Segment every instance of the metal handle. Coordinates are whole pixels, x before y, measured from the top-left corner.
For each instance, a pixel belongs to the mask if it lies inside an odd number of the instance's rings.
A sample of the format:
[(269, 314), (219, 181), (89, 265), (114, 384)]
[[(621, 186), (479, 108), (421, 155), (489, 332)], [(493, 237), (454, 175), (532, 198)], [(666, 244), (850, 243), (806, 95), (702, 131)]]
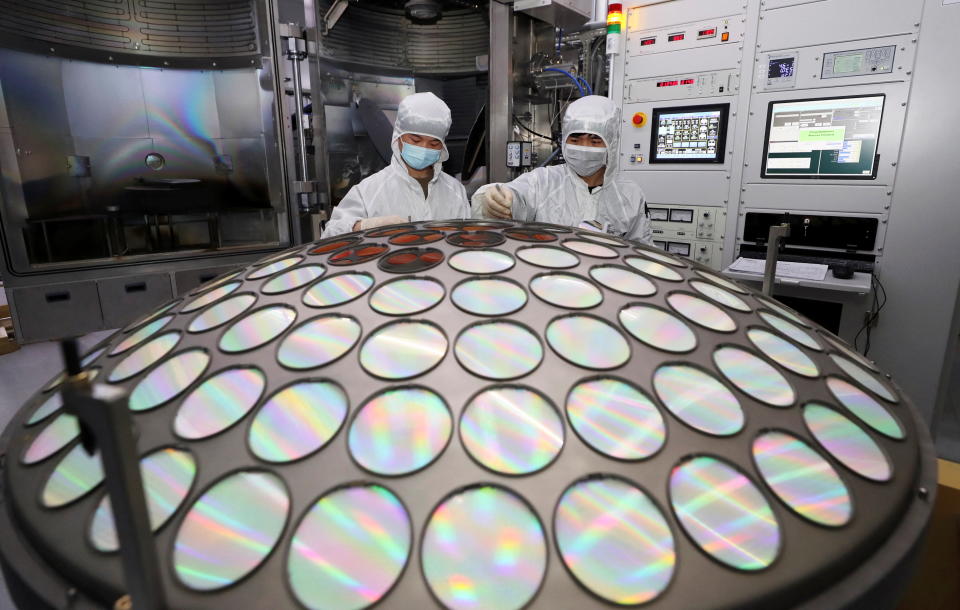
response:
[(60, 343), (69, 377), (64, 383), (62, 391), (65, 410), (79, 420), (82, 444), (89, 454), (99, 449), (104, 475), (104, 481), (109, 495), (129, 599), (118, 605), (130, 605), (137, 610), (163, 610), (166, 606), (161, 573), (150, 524), (131, 417), (128, 407), (128, 394), (123, 389), (105, 384), (91, 384), (89, 377), (81, 369), (81, 363), (75, 341), (71, 339)]
[(286, 38), (287, 47), (285, 56), (291, 61), (292, 69), (292, 77), (294, 89), (294, 102), (296, 109), (296, 118), (295, 125), (298, 137), (298, 144), (297, 149), (299, 164), (299, 172), (298, 177), (300, 182), (305, 182), (309, 180), (306, 141), (306, 130), (304, 126), (304, 109), (300, 62), (307, 58), (306, 42), (303, 37), (290, 36)]
[(769, 230), (768, 238), (766, 259), (763, 278), (762, 293), (767, 296), (772, 296), (773, 287), (775, 279), (776, 265), (781, 241), (790, 235), (790, 225), (786, 223), (776, 226), (771, 226)]

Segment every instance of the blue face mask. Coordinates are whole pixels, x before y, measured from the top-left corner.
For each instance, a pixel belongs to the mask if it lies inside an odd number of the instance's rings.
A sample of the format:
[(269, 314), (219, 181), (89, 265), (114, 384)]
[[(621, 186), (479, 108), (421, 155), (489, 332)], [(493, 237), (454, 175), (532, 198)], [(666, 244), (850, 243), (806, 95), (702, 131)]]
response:
[(404, 142), (402, 145), (401, 156), (405, 163), (414, 169), (418, 170), (422, 170), (440, 161), (441, 151), (414, 145)]

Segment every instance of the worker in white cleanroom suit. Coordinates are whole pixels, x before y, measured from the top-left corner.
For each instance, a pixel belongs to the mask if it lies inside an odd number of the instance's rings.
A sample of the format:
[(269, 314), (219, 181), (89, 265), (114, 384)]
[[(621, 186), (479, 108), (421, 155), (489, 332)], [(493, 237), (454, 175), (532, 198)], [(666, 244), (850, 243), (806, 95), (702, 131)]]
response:
[(562, 122), (562, 149), (564, 164), (535, 169), (506, 184), (489, 184), (477, 190), (472, 199), (473, 217), (544, 222), (593, 229), (652, 245), (652, 232), (647, 214), (643, 192), (638, 185), (621, 175), (618, 169), (618, 136), (620, 124), (620, 112), (615, 103), (607, 97), (591, 95), (577, 100), (568, 106)]
[(403, 99), (399, 105), (391, 143), (393, 153), (390, 165), (354, 186), (334, 209), (332, 215), (323, 232), (323, 237), (410, 221), (469, 218), (470, 210), (464, 187), (455, 179), (442, 171), (442, 162), (450, 157), (444, 141), (450, 129), (452, 121), (449, 107), (433, 93), (415, 93)]

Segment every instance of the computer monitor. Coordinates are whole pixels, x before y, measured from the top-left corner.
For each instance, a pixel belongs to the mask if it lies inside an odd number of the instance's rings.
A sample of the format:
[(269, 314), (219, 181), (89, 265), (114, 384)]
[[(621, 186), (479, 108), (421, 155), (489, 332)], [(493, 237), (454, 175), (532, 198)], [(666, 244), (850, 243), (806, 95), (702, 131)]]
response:
[(718, 164), (724, 161), (729, 104), (705, 105), (662, 108), (654, 108), (652, 119), (652, 131), (649, 163), (679, 163)]
[(770, 102), (769, 106), (761, 172), (762, 178), (875, 179), (879, 160), (877, 153), (885, 98), (883, 94)]

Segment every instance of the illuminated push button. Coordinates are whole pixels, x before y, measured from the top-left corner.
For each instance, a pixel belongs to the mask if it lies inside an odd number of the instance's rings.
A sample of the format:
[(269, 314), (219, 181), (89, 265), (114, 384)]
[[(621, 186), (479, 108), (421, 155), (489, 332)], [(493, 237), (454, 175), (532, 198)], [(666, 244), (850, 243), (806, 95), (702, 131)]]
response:
[(694, 542), (706, 553), (715, 559), (733, 568), (746, 571), (761, 570), (771, 565), (779, 553), (781, 546), (780, 527), (768, 503), (757, 487), (742, 473), (718, 459), (703, 456), (692, 458), (674, 467), (669, 478), (669, 492), (672, 508), (683, 528)]
[(378, 602), (387, 594), (399, 578), (410, 555), (413, 528), (406, 510), (395, 495), (381, 485), (354, 485), (337, 489), (320, 498), (308, 511), (294, 533), (286, 565), (287, 577), (297, 599), (310, 610), (324, 610), (332, 608), (355, 609), (365, 608)]
[(884, 453), (873, 439), (854, 422), (834, 410), (818, 404), (810, 403), (803, 408), (804, 421), (811, 433), (822, 446), (841, 463), (855, 473), (868, 479), (879, 482), (888, 481), (892, 476), (892, 465)]
[(811, 334), (790, 322), (770, 313), (763, 311), (759, 312), (760, 317), (774, 328), (788, 337), (809, 348), (818, 351), (823, 350)]
[(264, 404), (254, 419), (250, 428), (248, 442), (254, 454), (265, 461), (279, 463), (300, 459), (320, 449), (329, 442), (342, 426), (348, 407), (347, 395), (336, 383), (320, 381), (308, 381), (291, 385), (275, 394)]
[(540, 394), (528, 389), (513, 387), (501, 387), (487, 390), (474, 397), (465, 408), (460, 423), (460, 434), (465, 447), (472, 457), (485, 467), (497, 472), (514, 475), (532, 473), (547, 467), (559, 454), (564, 442), (564, 430), (562, 420), (554, 407)]
[(525, 290), (514, 281), (502, 278), (480, 278), (463, 281), (454, 288), (450, 298), (456, 306), (469, 313), (485, 316), (497, 316), (510, 314), (522, 308), (526, 303), (528, 298)]
[(23, 464), (28, 465), (42, 461), (59, 451), (79, 435), (79, 427), (75, 417), (67, 414), (61, 414), (43, 429), (36, 437), (28, 448), (21, 460)]
[(675, 293), (667, 296), (667, 301), (676, 311), (689, 320), (706, 328), (720, 332), (732, 332), (736, 330), (737, 326), (734, 320), (720, 308), (712, 303), (689, 294), (681, 293)]
[(430, 323), (419, 321), (401, 321), (388, 324), (377, 330), (365, 340), (360, 352), (360, 364), (371, 375), (385, 379), (407, 379), (427, 372), (439, 363), (445, 355), (448, 347), (446, 336), (438, 327)]
[(743, 427), (745, 419), (739, 403), (731, 391), (716, 379), (707, 373), (687, 365), (670, 365), (660, 367), (655, 373), (653, 382), (655, 390), (663, 403), (671, 413), (686, 424), (702, 432), (718, 436), (728, 436), (739, 432)]
[(736, 310), (744, 312), (750, 312), (751, 308), (745, 301), (731, 293), (711, 283), (698, 280), (690, 280), (690, 286), (700, 293), (716, 302)]
[(568, 315), (554, 319), (548, 326), (546, 332), (547, 341), (557, 354), (572, 363), (582, 367), (603, 370), (616, 368), (626, 363), (630, 357), (630, 347), (623, 335), (608, 323), (601, 319), (583, 315)]
[(296, 256), (283, 259), (260, 267), (248, 275), (246, 279), (251, 280), (260, 279), (274, 274), (293, 266), (303, 260), (303, 256)]
[(423, 574), (432, 592), (443, 605), (454, 610), (483, 608), (518, 609), (527, 605), (538, 591), (546, 573), (547, 549), (544, 531), (538, 518), (520, 497), (500, 487), (482, 486), (460, 491), (444, 500), (431, 515), (423, 535), (421, 551)]
[(898, 399), (893, 391), (877, 379), (869, 372), (855, 363), (841, 356), (834, 354), (830, 354), (831, 359), (848, 375), (855, 381), (865, 388), (884, 399), (890, 402), (898, 403)]
[(348, 445), (351, 455), (362, 467), (374, 473), (389, 476), (397, 476), (412, 473), (425, 467), (435, 460), (447, 445), (453, 429), (452, 417), (447, 406), (439, 396), (431, 391), (423, 388), (410, 387), (386, 391), (374, 397), (361, 407), (349, 430)]
[(107, 380), (113, 383), (122, 381), (140, 373), (162, 358), (176, 347), (182, 337), (178, 331), (171, 331), (160, 336), (143, 345), (124, 358), (111, 372)]
[(764, 432), (754, 440), (752, 451), (761, 476), (783, 502), (800, 515), (816, 523), (834, 527), (846, 524), (852, 516), (852, 505), (848, 490), (832, 466), (804, 442), (792, 435), (776, 431)]
[(222, 285), (206, 292), (197, 297), (187, 304), (181, 309), (180, 313), (189, 313), (200, 309), (230, 294), (236, 290), (241, 286), (241, 282), (237, 281)]
[(260, 370), (255, 368), (237, 368), (224, 371), (206, 380), (188, 395), (183, 401), (174, 420), (174, 430), (179, 437), (194, 440), (209, 437), (228, 428), (244, 417), (260, 398), (266, 384), (266, 378)]
[(209, 354), (200, 349), (193, 349), (176, 355), (165, 361), (153, 370), (137, 384), (130, 396), (129, 407), (132, 411), (143, 411), (158, 407), (181, 393), (203, 374), (210, 360)]
[(734, 347), (720, 347), (713, 353), (713, 360), (722, 373), (736, 386), (745, 393), (762, 402), (777, 407), (788, 407), (796, 401), (796, 394), (785, 377), (770, 364), (747, 351)]
[(502, 321), (480, 323), (470, 326), (457, 337), (455, 348), (456, 358), (464, 368), (479, 376), (491, 379), (513, 379), (527, 374), (535, 369), (543, 359), (543, 349), (541, 343), (533, 333), (517, 323)]
[(837, 377), (828, 377), (827, 386), (838, 401), (866, 424), (878, 432), (893, 439), (901, 440), (905, 438), (905, 434), (901, 425), (885, 407), (863, 391), (844, 380)]
[(111, 356), (115, 356), (124, 352), (137, 345), (158, 332), (168, 324), (172, 320), (174, 315), (162, 317), (149, 323), (132, 334), (119, 343), (110, 353)]
[(556, 247), (544, 246), (533, 246), (518, 249), (515, 254), (522, 260), (532, 265), (551, 268), (569, 268), (577, 266), (580, 262), (578, 257), (574, 254)]
[(327, 278), (313, 285), (303, 296), (303, 304), (313, 307), (330, 307), (348, 302), (364, 294), (374, 283), (373, 277), (365, 273), (345, 273)]
[(334, 315), (329, 315), (316, 318), (305, 323), (296, 328), (280, 343), (277, 358), (281, 364), (292, 369), (303, 370), (327, 365), (337, 360), (349, 351), (357, 342), (361, 334), (361, 327), (353, 317)]
[(445, 292), (443, 285), (438, 281), (427, 278), (403, 278), (383, 284), (372, 293), (370, 299), (370, 307), (383, 315), (410, 315), (424, 311), (434, 306), (443, 299)]
[(235, 353), (255, 349), (273, 340), (293, 324), (297, 315), (296, 310), (291, 307), (277, 305), (260, 309), (232, 324), (222, 336), (219, 343), (220, 349), (228, 353)]
[(763, 353), (780, 365), (802, 376), (813, 378), (819, 376), (820, 372), (815, 362), (811, 359), (797, 347), (785, 339), (779, 336), (762, 329), (754, 328), (747, 332), (749, 340)]
[[(156, 532), (174, 515), (189, 492), (196, 474), (196, 463), (189, 452), (166, 447), (143, 458), (140, 462), (140, 469), (147, 506), (151, 531)], [(88, 538), (93, 547), (102, 552), (114, 552), (120, 548), (115, 528), (111, 502), (109, 496), (105, 495), (95, 510), (88, 533)]]
[(563, 273), (537, 275), (530, 281), (530, 289), (537, 296), (546, 302), (557, 306), (572, 309), (584, 309), (594, 307), (602, 302), (603, 298), (599, 289), (588, 281), (575, 275)]
[(664, 421), (660, 413), (649, 398), (631, 384), (612, 378), (591, 379), (577, 385), (571, 390), (566, 402), (567, 415), (574, 430), (587, 444), (599, 452), (616, 459), (629, 460), (645, 459), (656, 453), (664, 444), (666, 433)]
[(57, 508), (68, 504), (86, 495), (102, 482), (104, 476), (99, 453), (89, 455), (83, 446), (78, 444), (64, 457), (51, 474), (42, 491), (41, 502), (46, 508)]
[(270, 473), (255, 471), (242, 471), (222, 479), (200, 497), (185, 516), (175, 537), (173, 564), (178, 580), (188, 588), (201, 591), (212, 591), (229, 586), (256, 569), (273, 549), (279, 540), (287, 520), (290, 502), (286, 489), (278, 477)]
[(514, 258), (507, 253), (497, 250), (474, 250), (458, 252), (449, 258), (449, 265), (453, 268), (464, 273), (479, 274), (487, 274), (500, 273), (511, 269), (515, 264)]
[(617, 478), (606, 477), (583, 480), (568, 487), (559, 501), (554, 520), (554, 529), (560, 556), (574, 577), (589, 590), (605, 600), (622, 605), (634, 605), (650, 601), (660, 595), (667, 587), (675, 570), (676, 558), (675, 546), (671, 530), (662, 513), (646, 494), (634, 485)]
[(652, 347), (666, 351), (677, 353), (687, 352), (695, 348), (697, 343), (696, 336), (687, 324), (673, 315), (660, 309), (644, 305), (631, 305), (621, 310), (619, 314), (619, 320), (631, 335), (642, 342)]
[(241, 294), (222, 301), (201, 312), (193, 319), (188, 327), (188, 332), (195, 333), (208, 331), (220, 326), (232, 320), (246, 311), (255, 303), (257, 297), (252, 294)]
[(637, 257), (626, 257), (625, 262), (632, 267), (648, 275), (661, 279), (669, 281), (676, 281), (678, 282), (682, 280), (682, 276), (674, 270), (660, 263), (645, 258)]
[(590, 271), (590, 275), (593, 279), (607, 288), (625, 294), (636, 296), (649, 296), (656, 293), (656, 286), (642, 275), (621, 266), (594, 266)]
[(265, 283), (261, 289), (264, 294), (278, 294), (299, 288), (320, 277), (325, 273), (325, 268), (320, 265), (307, 265), (293, 269), (274, 278)]

